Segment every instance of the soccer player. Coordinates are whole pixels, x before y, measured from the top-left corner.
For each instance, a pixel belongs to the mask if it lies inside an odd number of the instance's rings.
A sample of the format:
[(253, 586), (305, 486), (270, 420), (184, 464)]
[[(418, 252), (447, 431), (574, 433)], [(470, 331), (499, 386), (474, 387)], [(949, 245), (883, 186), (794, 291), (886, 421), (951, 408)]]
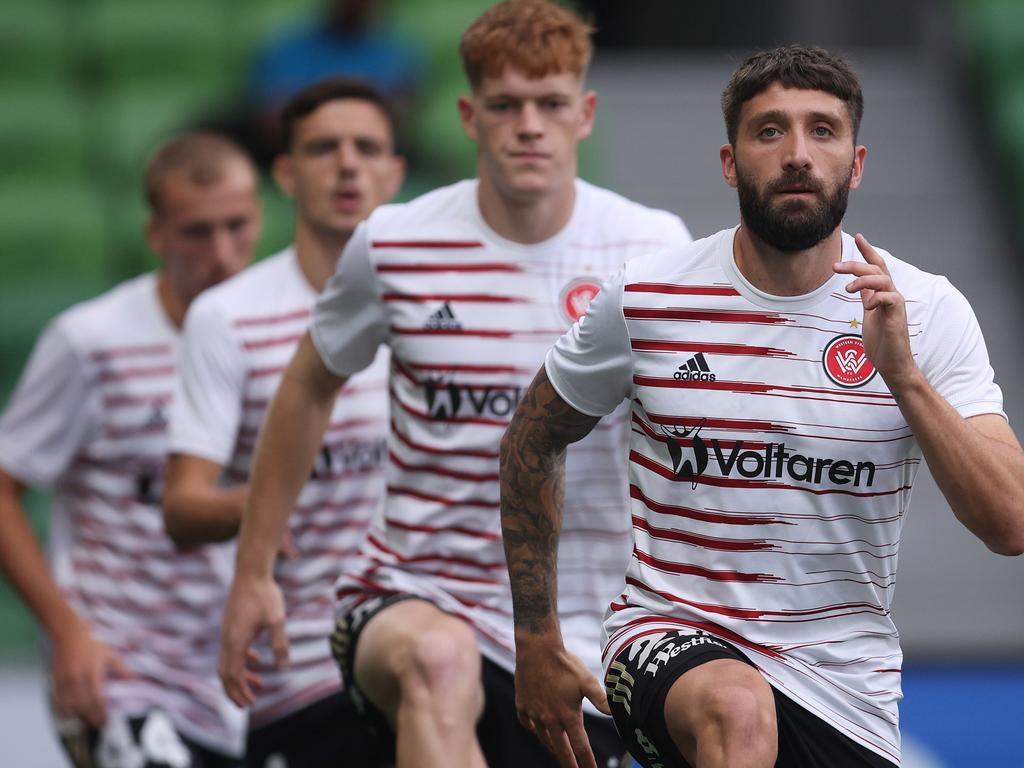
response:
[[(171, 416), (168, 479), (164, 500), (167, 529), (181, 546), (234, 538), (240, 523), (257, 432), (286, 365), (308, 325), (312, 309), (357, 224), (400, 189), (404, 161), (395, 154), (394, 127), (389, 106), (369, 84), (339, 77), (320, 81), (298, 92), (281, 113), (287, 151), (278, 157), (273, 171), (280, 186), (296, 202), (295, 244), (203, 295), (188, 312), (182, 341), (178, 396)], [(251, 671), (261, 679), (258, 696), (250, 703), (247, 763), (252, 766), (357, 766), (368, 760), (366, 729), (341, 691), (342, 683), (327, 640), (333, 628), (333, 585), (346, 561), (352, 558), (383, 495), (388, 424), (387, 353), (382, 347), (366, 370), (351, 378), (328, 409), (330, 422), (311, 475), (307, 477), (291, 519), (287, 557), (278, 558), (274, 573), (287, 605), (287, 634), (293, 662), (287, 670), (277, 670), (268, 645)]]
[[(398, 766), (550, 766), (554, 760), (514, 716), (512, 609), (498, 518), (497, 454), (500, 436), (547, 347), (578, 317), (604, 278), (638, 252), (690, 240), (677, 216), (649, 209), (576, 179), (577, 144), (591, 132), (597, 97), (582, 86), (591, 51), (588, 27), (568, 10), (544, 0), (516, 0), (491, 7), (464, 32), (461, 49), (472, 92), (458, 102), (463, 128), (478, 147), (478, 178), (438, 189), (404, 205), (382, 206), (356, 231), (314, 312), (310, 333), (301, 343), (272, 404), (257, 452), (239, 544), (238, 567), (224, 625), (222, 675), (235, 701), (253, 700), (243, 666), (246, 648), (262, 626), (268, 626), (281, 657), (285, 652), (280, 601), (271, 568), (297, 490), (310, 468), (335, 390), (371, 362), (381, 342), (391, 349), (388, 491), (383, 520), (373, 528), (358, 568), (350, 566), (338, 584), (339, 625), (333, 639), (349, 689), (372, 719), (396, 732)], [(565, 598), (561, 606), (570, 646), (598, 670), (602, 603), (618, 593), (628, 553), (628, 523), (621, 515), (626, 493), (625, 472), (616, 458), (624, 449), (628, 425), (623, 414), (606, 422), (570, 459), (566, 528), (559, 564)], [(609, 718), (587, 716), (604, 763), (615, 765), (623, 750)]]
[(645, 767), (892, 766), (900, 763), (899, 718), (901, 651), (890, 611), (902, 523), (922, 453), (958, 519), (996, 553), (1019, 554), (1024, 548), (1024, 456), (1004, 414), (980, 330), (968, 301), (943, 278), (929, 274), (841, 231), (848, 193), (862, 182), (866, 149), (855, 142), (864, 107), (859, 79), (846, 62), (820, 49), (792, 46), (754, 55), (736, 71), (721, 98), (729, 142), (720, 149), (724, 180), (738, 190), (742, 223), (683, 248), (635, 259), (603, 287), (587, 316), (555, 345), (514, 418), (502, 447), (502, 522), (515, 606), (519, 716), (535, 723), (551, 744), (567, 737), (578, 753), (587, 751), (578, 720), (579, 695), (594, 682), (559, 661), (562, 646), (555, 609), (554, 543), (558, 534), (560, 453), (626, 398), (631, 402), (633, 430), (629, 459), (633, 554), (622, 595), (612, 602), (606, 623), (606, 688), (618, 729)]
[[(185, 765), (211, 767), (234, 765), (244, 743), (245, 718), (221, 692), (216, 674), (218, 616), (226, 596), (231, 554), (217, 546), (178, 551), (165, 533), (159, 504), (166, 454), (166, 414), (171, 398), (179, 331), (188, 305), (201, 290), (241, 270), (250, 262), (261, 225), (257, 172), (246, 152), (217, 134), (195, 133), (172, 140), (157, 151), (145, 170), (145, 189), (150, 212), (145, 238), (164, 264), (158, 272), (139, 276), (60, 314), (44, 330), (0, 422), (0, 565), (47, 635), (52, 683), (52, 703), (62, 741), (76, 768)], [(48, 567), (25, 516), (21, 498), (26, 486), (53, 486), (50, 533), (52, 569)]]

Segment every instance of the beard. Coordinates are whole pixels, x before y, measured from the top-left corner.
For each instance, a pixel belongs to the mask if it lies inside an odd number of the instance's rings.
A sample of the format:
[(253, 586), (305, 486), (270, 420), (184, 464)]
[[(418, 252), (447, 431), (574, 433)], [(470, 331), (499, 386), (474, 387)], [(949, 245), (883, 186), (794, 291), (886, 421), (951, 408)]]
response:
[[(827, 190), (824, 184), (804, 170), (787, 171), (779, 178), (769, 183), (763, 191), (758, 190), (756, 181), (740, 172), (737, 165), (737, 188), (742, 219), (754, 235), (771, 247), (781, 252), (799, 252), (815, 246), (831, 234), (840, 224), (846, 212), (853, 167), (832, 190)], [(816, 194), (818, 200), (812, 205), (796, 200), (773, 205), (771, 201), (775, 194), (795, 185)]]

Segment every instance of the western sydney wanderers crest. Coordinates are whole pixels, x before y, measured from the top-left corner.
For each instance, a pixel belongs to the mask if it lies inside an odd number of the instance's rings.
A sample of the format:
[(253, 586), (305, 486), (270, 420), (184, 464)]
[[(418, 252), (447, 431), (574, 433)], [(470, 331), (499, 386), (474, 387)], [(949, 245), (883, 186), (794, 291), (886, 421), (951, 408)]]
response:
[(590, 303), (600, 290), (600, 284), (592, 278), (579, 278), (566, 285), (562, 290), (560, 303), (564, 316), (573, 324), (586, 313)]
[(852, 334), (845, 334), (834, 337), (825, 347), (822, 360), (824, 369), (831, 381), (844, 388), (856, 388), (868, 383), (875, 375), (876, 369), (867, 357), (861, 336)]

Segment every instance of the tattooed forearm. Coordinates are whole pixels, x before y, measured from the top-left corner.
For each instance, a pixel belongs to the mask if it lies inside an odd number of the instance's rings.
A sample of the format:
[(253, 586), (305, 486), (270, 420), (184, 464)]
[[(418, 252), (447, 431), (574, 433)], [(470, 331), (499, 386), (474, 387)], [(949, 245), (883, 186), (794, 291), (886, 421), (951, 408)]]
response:
[(580, 413), (564, 402), (548, 381), (545, 371), (542, 367), (519, 406), (501, 443), (501, 516), (504, 545), (511, 581), (515, 627), (533, 635), (557, 628), (556, 608), (557, 552), (564, 492), (565, 451), (568, 444), (585, 437), (600, 419)]

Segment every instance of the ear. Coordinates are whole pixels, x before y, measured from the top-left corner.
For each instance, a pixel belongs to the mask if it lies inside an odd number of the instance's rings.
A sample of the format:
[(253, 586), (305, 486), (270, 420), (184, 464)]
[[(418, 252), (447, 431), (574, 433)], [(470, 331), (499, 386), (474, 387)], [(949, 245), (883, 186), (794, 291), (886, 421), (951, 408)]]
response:
[(864, 166), (867, 154), (867, 147), (860, 145), (855, 148), (855, 153), (852, 170), (850, 185), (851, 190), (856, 189), (860, 184), (863, 178)]
[(165, 240), (155, 213), (150, 213), (145, 226), (145, 239), (150, 250), (162, 260), (164, 260), (165, 248)]
[(404, 157), (396, 155), (392, 159), (392, 171), (389, 177), (387, 187), (387, 194), (388, 200), (392, 199), (400, 190), (405, 178), (406, 168), (406, 162)]
[(474, 96), (467, 96), (463, 95), (458, 98), (458, 108), (460, 119), (464, 133), (471, 140), (475, 142), (478, 141), (478, 134), (475, 122), (476, 105), (474, 101)]
[(590, 90), (585, 92), (582, 97), (582, 120), (577, 133), (577, 139), (580, 140), (584, 139), (591, 135), (596, 115), (597, 105), (597, 95), (595, 91)]
[(722, 172), (726, 183), (731, 187), (737, 188), (736, 168), (734, 148), (731, 144), (725, 144), (720, 147), (720, 159), (722, 166)]
[(292, 156), (290, 153), (281, 153), (275, 157), (272, 166), (272, 174), (275, 181), (281, 190), (290, 198), (294, 198), (295, 188), (295, 179)]

